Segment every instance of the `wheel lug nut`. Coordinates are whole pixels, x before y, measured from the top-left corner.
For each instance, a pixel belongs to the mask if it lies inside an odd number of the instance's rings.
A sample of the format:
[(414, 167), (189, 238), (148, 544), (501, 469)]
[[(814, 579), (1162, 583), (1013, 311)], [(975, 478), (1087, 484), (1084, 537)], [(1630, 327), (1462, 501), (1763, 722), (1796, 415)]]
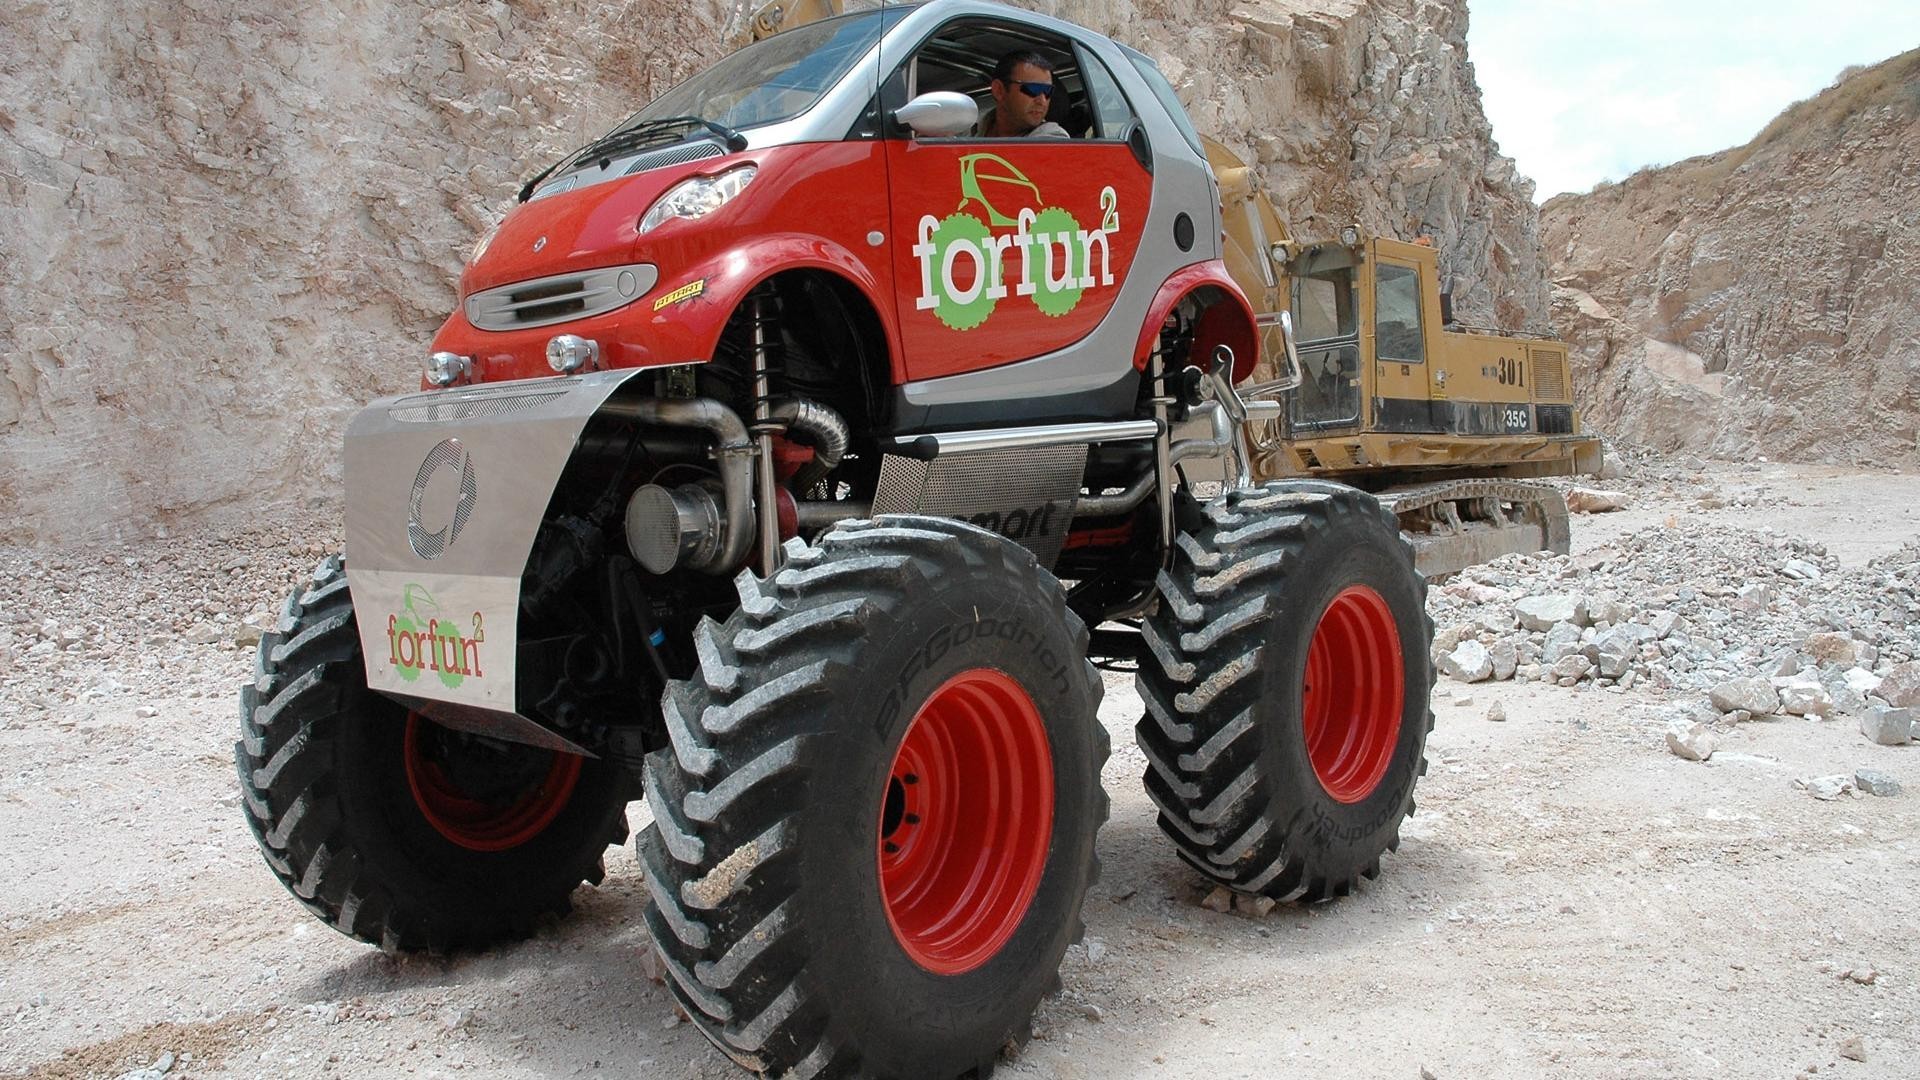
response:
[(903, 818), (906, 824), (914, 825), (920, 823), (920, 818), (917, 814), (909, 813)]
[(897, 844), (891, 841), (887, 841), (884, 845), (884, 848), (887, 853), (897, 853), (899, 849)]
[(917, 774), (909, 773), (903, 776), (903, 782), (910, 785), (918, 782)]

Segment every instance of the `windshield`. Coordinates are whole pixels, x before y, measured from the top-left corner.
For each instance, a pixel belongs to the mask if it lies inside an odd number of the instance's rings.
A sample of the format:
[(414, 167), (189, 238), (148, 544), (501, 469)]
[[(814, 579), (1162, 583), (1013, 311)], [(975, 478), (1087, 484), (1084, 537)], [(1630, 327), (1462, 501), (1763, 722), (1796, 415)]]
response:
[(899, 20), (903, 12), (896, 8), (857, 13), (802, 26), (749, 45), (673, 88), (623, 123), (617, 131), (652, 120), (692, 115), (736, 129), (788, 120), (813, 106), (877, 40), (885, 27)]

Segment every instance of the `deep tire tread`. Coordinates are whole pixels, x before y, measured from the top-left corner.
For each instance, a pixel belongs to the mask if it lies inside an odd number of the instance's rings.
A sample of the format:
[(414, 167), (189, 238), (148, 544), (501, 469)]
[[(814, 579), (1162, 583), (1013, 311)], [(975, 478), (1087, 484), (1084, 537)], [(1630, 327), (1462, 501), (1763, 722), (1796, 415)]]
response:
[[(1141, 627), (1150, 656), (1141, 666), (1136, 683), (1147, 708), (1135, 731), (1148, 765), (1144, 782), (1163, 832), (1172, 840), (1181, 859), (1211, 880), (1239, 891), (1286, 899), (1320, 900), (1349, 894), (1358, 880), (1379, 875), (1377, 855), (1350, 874), (1328, 875), (1313, 868), (1295, 820), (1284, 820), (1263, 790), (1258, 762), (1262, 742), (1256, 712), (1262, 679), (1247, 677), (1261, 672), (1274, 619), (1290, 616), (1278, 609), (1271, 588), (1293, 573), (1314, 535), (1344, 515), (1376, 515), (1397, 535), (1397, 521), (1372, 498), (1342, 485), (1318, 481), (1286, 481), (1224, 495), (1203, 507), (1203, 527), (1177, 536), (1173, 564), (1158, 576), (1162, 605)], [(1413, 807), (1410, 790), (1384, 841), (1388, 851), (1398, 848), (1398, 823)], [(1425, 642), (1409, 642), (1406, 650), (1424, 655)], [(1402, 538), (1408, 573), (1413, 573), (1411, 551)], [(1424, 709), (1426, 731), (1432, 730), (1432, 711)], [(1428, 641), (1433, 628), (1421, 613)], [(1414, 774), (1426, 771), (1423, 755)]]
[[(656, 819), (636, 840), (651, 886), (647, 923), (669, 974), (668, 989), (706, 1037), (738, 1063), (770, 1076), (803, 1080), (878, 1076), (855, 1048), (833, 1038), (823, 1007), (807, 994), (805, 930), (791, 914), (798, 878), (788, 831), (802, 804), (795, 787), (810, 782), (806, 744), (819, 733), (795, 728), (802, 706), (828, 690), (857, 661), (860, 635), (874, 616), (911, 606), (936, 576), (962, 566), (1012, 572), (1055, 605), (1084, 657), (1088, 629), (1065, 608), (1064, 590), (1023, 551), (973, 527), (943, 520), (917, 518), (843, 522), (814, 545), (787, 544), (787, 564), (769, 580), (744, 572), (734, 582), (743, 604), (723, 626), (699, 637), (700, 665), (690, 681), (669, 686), (667, 717), (672, 744), (649, 757), (647, 791)], [(1078, 665), (1092, 714), (1102, 683), (1084, 658)], [(938, 1080), (990, 1075), (992, 1058), (963, 1064)], [(711, 941), (696, 947), (681, 930), (694, 922), (711, 929)], [(1098, 729), (1096, 770), (1107, 754), (1108, 738)], [(1102, 791), (1097, 819), (1104, 822), (1110, 809)], [(1024, 1043), (1029, 1031), (1024, 1024), (1007, 1041)], [(1071, 940), (1085, 932), (1076, 914)]]

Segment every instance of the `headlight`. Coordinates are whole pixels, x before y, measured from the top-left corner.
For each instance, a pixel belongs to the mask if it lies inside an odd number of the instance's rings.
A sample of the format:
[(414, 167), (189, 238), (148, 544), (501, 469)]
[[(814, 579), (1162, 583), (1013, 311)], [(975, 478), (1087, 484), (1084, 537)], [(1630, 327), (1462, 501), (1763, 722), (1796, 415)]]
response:
[(746, 165), (715, 176), (693, 178), (676, 185), (661, 196), (639, 221), (636, 232), (643, 234), (672, 218), (697, 219), (719, 209), (745, 189), (757, 173), (756, 166)]
[(431, 354), (424, 366), (425, 379), (431, 384), (440, 387), (450, 386), (471, 372), (472, 367), (470, 358), (462, 355), (449, 352), (436, 352)]

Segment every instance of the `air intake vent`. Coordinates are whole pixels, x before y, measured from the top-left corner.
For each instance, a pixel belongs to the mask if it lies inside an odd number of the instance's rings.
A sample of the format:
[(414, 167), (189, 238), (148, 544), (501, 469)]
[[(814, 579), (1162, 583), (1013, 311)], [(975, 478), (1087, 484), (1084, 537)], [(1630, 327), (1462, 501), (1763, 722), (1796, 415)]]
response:
[(1567, 399), (1566, 353), (1560, 351), (1532, 349), (1529, 353), (1532, 361), (1533, 390), (1535, 401), (1563, 401)]
[(700, 141), (673, 146), (641, 154), (625, 169), (623, 175), (631, 175), (650, 170), (718, 156), (723, 152), (721, 147), (711, 142)]
[(403, 423), (431, 423), (499, 416), (534, 409), (566, 394), (567, 387), (552, 388), (554, 383), (573, 380), (546, 380), (535, 391), (520, 387), (483, 387), (465, 391), (438, 391), (404, 397), (389, 406), (389, 418)]
[(713, 141), (701, 140), (692, 142), (680, 142), (670, 146), (638, 153), (622, 166), (615, 160), (609, 160), (605, 168), (599, 167), (600, 158), (596, 156), (577, 162), (574, 170), (546, 181), (529, 196), (529, 202), (614, 178), (718, 156), (726, 151)]
[(652, 264), (636, 264), (590, 270), (515, 283), (470, 295), (464, 306), (469, 323), (481, 330), (500, 331), (536, 327), (599, 315), (618, 308), (649, 291), (657, 281), (657, 270)]

